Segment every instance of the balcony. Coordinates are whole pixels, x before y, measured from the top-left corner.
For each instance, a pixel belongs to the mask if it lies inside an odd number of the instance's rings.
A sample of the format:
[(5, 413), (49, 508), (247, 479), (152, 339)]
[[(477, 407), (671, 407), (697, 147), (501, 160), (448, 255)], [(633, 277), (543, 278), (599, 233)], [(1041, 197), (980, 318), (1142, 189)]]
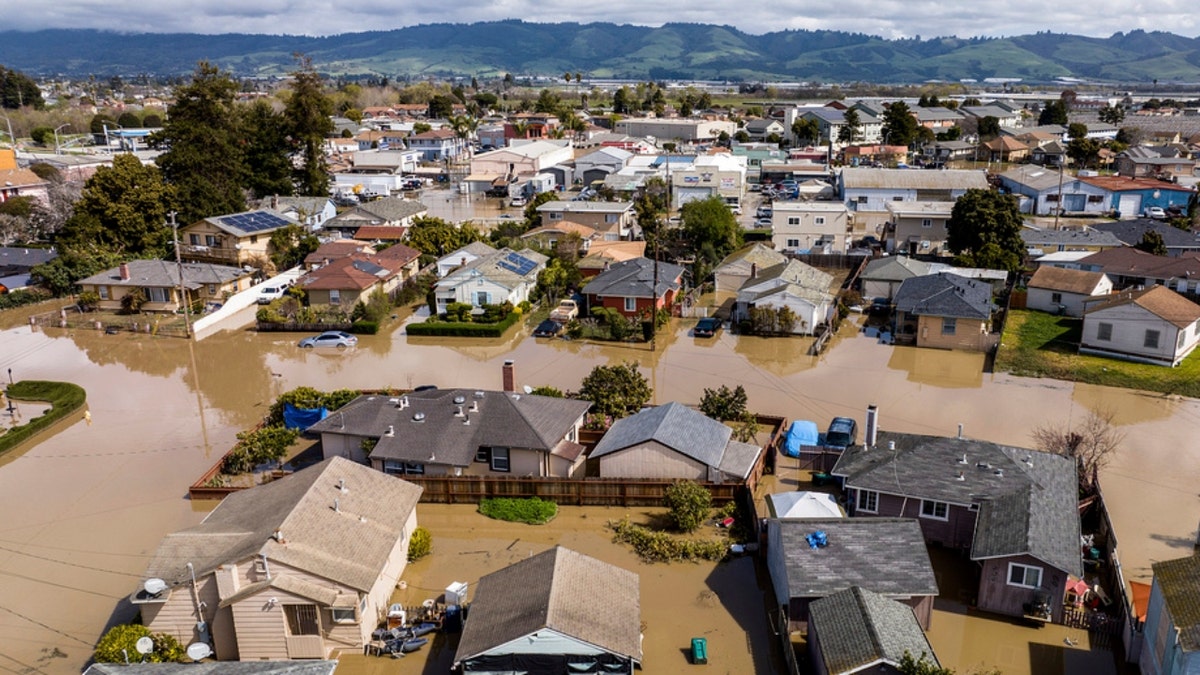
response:
[(189, 262), (203, 262), (225, 264), (237, 264), (239, 260), (239, 250), (229, 247), (214, 247), (199, 245), (180, 244), (180, 254), (182, 259)]

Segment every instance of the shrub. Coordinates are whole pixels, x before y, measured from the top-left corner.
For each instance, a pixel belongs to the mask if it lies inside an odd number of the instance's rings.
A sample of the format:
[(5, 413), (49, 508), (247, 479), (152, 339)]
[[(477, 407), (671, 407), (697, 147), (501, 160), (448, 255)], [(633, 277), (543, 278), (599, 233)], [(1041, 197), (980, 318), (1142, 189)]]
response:
[(656, 532), (642, 526), (630, 523), (628, 517), (618, 521), (610, 521), (607, 526), (614, 531), (614, 542), (630, 544), (642, 560), (650, 562), (695, 561), (701, 560), (718, 561), (724, 559), (726, 552), (726, 543), (722, 540), (681, 539), (664, 532)]
[(23, 425), (10, 429), (0, 437), (0, 456), (4, 453), (83, 406), (86, 400), (86, 393), (82, 388), (72, 383), (27, 380), (17, 382), (7, 388), (7, 396), (17, 400), (44, 401), (51, 403), (51, 409), (42, 415), (29, 421)]
[(148, 300), (144, 290), (140, 288), (135, 288), (121, 298), (121, 307), (123, 312), (129, 314), (138, 313), (142, 307)]
[(493, 338), (502, 337), (506, 331), (520, 319), (520, 313), (511, 313), (506, 317), (497, 323), (490, 324), (431, 321), (420, 323), (409, 324), (406, 329), (407, 333), (412, 336), (447, 336), (470, 337), (488, 337)]
[(408, 554), (408, 562), (414, 562), (428, 555), (432, 552), (432, 534), (425, 528), (421, 527), (417, 527), (414, 531), (410, 540)]
[(592, 411), (618, 418), (637, 412), (651, 399), (652, 391), (648, 381), (639, 371), (636, 362), (628, 362), (611, 366), (596, 366), (582, 381), (579, 393), (579, 398), (593, 402)]
[(521, 522), (529, 524), (545, 524), (554, 518), (557, 513), (557, 505), (553, 502), (534, 497), (529, 499), (515, 498), (502, 498), (482, 499), (479, 506), (479, 512), (490, 518), (512, 522)]
[(711, 493), (704, 487), (693, 481), (679, 481), (669, 486), (666, 491), (665, 501), (670, 510), (669, 515), (672, 521), (679, 530), (685, 532), (693, 532), (708, 518), (712, 508), (712, 502)]
[(741, 419), (747, 414), (747, 395), (743, 386), (739, 385), (731, 391), (726, 385), (722, 385), (717, 389), (704, 388), (699, 408), (700, 412), (711, 418), (722, 421)]
[(345, 405), (359, 396), (360, 392), (348, 389), (341, 389), (330, 392), (323, 392), (310, 387), (302, 386), (280, 395), (272, 405), (266, 419), (266, 425), (271, 426), (282, 426), (284, 422), (283, 415), (285, 404), (289, 403), (298, 409), (311, 409), (324, 408), (331, 412)]
[(295, 441), (299, 434), (297, 430), (274, 426), (267, 426), (254, 430), (237, 434), (238, 442), (233, 449), (235, 453), (240, 449), (244, 450), (252, 467), (261, 464), (274, 461), (278, 462), (285, 456), (290, 445)]
[(352, 322), (350, 332), (357, 334), (366, 334), (373, 335), (378, 333), (379, 327), (378, 321), (362, 320)]
[[(97, 644), (94, 658), (97, 662), (108, 663), (125, 663), (127, 655), (131, 661), (142, 660), (153, 663), (182, 662), (188, 661), (184, 648), (174, 636), (163, 633), (152, 633), (146, 626), (137, 624), (123, 624), (115, 626), (106, 633)], [(154, 644), (153, 652), (143, 657), (136, 652), (136, 642), (143, 637), (151, 637)]]
[(556, 398), (566, 398), (564, 392), (554, 387), (546, 385), (542, 385), (533, 389), (531, 394), (541, 396)]
[(37, 303), (50, 298), (52, 296), (47, 291), (40, 289), (23, 289), (0, 295), (0, 310), (8, 309), (25, 305)]

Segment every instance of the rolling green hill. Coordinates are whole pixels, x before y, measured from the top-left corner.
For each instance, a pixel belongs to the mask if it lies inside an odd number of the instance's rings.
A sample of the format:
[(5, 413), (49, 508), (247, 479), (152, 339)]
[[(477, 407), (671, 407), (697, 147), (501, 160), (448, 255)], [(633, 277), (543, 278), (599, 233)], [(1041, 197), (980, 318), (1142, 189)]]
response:
[(1041, 82), (1067, 77), (1120, 82), (1200, 82), (1200, 40), (1162, 32), (1133, 31), (1102, 38), (1046, 33), (1006, 38), (953, 38), (890, 40), (857, 33), (797, 30), (751, 35), (728, 26), (676, 23), (656, 28), (606, 23), (529, 23), (516, 20), (468, 24), (430, 24), (395, 30), (320, 37), (234, 34), (123, 34), (86, 30), (0, 31), (0, 64), (33, 75), (101, 76), (142, 74), (175, 75), (189, 72), (204, 58), (241, 76), (282, 74), (294, 69), (293, 52), (308, 54), (320, 70), (332, 75), (440, 76), (549, 75), (580, 71), (594, 77), (677, 79), (748, 79), (895, 82), (999, 77)]

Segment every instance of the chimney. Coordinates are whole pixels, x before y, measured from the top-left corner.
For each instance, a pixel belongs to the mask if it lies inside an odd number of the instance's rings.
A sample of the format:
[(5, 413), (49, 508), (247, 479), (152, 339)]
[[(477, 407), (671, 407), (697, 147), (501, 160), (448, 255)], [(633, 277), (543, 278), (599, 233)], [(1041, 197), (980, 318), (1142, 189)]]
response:
[(758, 271), (756, 263), (752, 263), (750, 270), (750, 279), (757, 279), (757, 271)]
[(271, 196), (271, 209), (275, 210), (278, 209), (279, 200), (277, 194)]
[(876, 405), (872, 404), (867, 407), (865, 431), (865, 442), (870, 447), (876, 446), (878, 427), (878, 413)]
[(131, 277), (129, 268), (127, 263), (121, 263), (119, 266), (119, 275), (121, 280), (125, 281), (130, 280)]
[(502, 373), (503, 392), (515, 392), (515, 370), (514, 361), (510, 360), (506, 360), (503, 365)]
[(957, 438), (961, 440), (962, 439), (964, 438), (963, 433), (964, 427), (963, 423), (959, 423), (958, 426)]

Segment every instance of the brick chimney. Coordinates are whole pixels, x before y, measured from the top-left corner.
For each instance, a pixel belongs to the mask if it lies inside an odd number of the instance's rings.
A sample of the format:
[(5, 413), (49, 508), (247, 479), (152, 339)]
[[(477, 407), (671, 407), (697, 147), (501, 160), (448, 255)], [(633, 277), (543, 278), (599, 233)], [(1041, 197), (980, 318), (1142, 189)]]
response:
[(121, 263), (119, 266), (119, 275), (121, 280), (125, 281), (130, 280), (131, 277), (129, 268), (127, 263)]
[(515, 370), (514, 361), (510, 360), (506, 360), (503, 365), (502, 372), (502, 381), (503, 391), (508, 392), (515, 392)]

